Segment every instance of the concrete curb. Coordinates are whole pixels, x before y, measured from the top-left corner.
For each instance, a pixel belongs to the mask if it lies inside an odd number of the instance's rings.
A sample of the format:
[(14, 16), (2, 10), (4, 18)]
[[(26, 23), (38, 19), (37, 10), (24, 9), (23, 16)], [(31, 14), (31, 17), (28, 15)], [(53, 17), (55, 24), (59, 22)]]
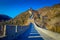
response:
[(56, 40), (60, 40), (60, 34), (58, 33), (52, 32), (48, 30), (44, 29), (41, 28), (36, 26), (34, 22), (33, 24), (34, 24), (36, 29), (37, 29), (38, 32), (42, 31), (43, 33)]
[(0, 38), (6, 37), (6, 35), (2, 35), (1, 37), (0, 35)]

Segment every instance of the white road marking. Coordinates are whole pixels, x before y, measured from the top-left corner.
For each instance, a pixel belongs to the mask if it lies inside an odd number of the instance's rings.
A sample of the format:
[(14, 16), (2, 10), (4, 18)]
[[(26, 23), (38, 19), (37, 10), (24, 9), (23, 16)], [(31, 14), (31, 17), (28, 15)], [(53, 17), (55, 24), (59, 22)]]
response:
[(43, 36), (30, 36), (27, 38), (36, 38), (41, 37)]
[(38, 33), (29, 33), (32, 34), (40, 34)]

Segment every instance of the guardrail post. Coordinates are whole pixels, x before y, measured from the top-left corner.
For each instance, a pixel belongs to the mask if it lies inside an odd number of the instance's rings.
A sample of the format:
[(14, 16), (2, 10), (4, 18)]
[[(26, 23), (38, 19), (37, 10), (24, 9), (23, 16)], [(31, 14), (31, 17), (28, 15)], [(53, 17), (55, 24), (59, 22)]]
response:
[(2, 25), (1, 28), (2, 33), (3, 32), (1, 36), (0, 37), (1, 38), (5, 37), (6, 35), (6, 25)]
[(6, 25), (4, 25), (3, 29), (4, 27), (4, 33), (3, 34), (5, 37), (6, 33)]
[(17, 24), (16, 26), (16, 30), (15, 30), (17, 33)]

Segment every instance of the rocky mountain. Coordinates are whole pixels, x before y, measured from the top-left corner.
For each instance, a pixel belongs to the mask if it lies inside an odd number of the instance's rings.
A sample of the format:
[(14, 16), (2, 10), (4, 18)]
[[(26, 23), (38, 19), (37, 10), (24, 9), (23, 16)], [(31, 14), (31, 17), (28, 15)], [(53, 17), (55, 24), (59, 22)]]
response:
[[(40, 27), (42, 28), (46, 28), (47, 29), (55, 32), (59, 32), (60, 34), (60, 4), (56, 4), (58, 5), (55, 5), (51, 7), (45, 7), (38, 10), (36, 10), (30, 9), (22, 13), (21, 13), (15, 17), (15, 18), (10, 20), (7, 22), (4, 23), (6, 24), (13, 25), (17, 25), (24, 26), (29, 24), (29, 20), (28, 19), (33, 15), (34, 22)], [(29, 11), (30, 11), (30, 12), (29, 13)], [(31, 14), (30, 15), (30, 13), (31, 13)]]
[(38, 12), (39, 12), (41, 16), (40, 17), (40, 22), (36, 23), (38, 24), (42, 27), (44, 27), (49, 30), (56, 32), (59, 32), (60, 34), (60, 4), (56, 4), (58, 5), (55, 5), (51, 7), (45, 7), (38, 10)]
[[(31, 8), (26, 11), (22, 13), (21, 13), (15, 17), (15, 18), (8, 21), (7, 24), (16, 25), (24, 26), (25, 25), (29, 25), (29, 19), (31, 15), (35, 15), (34, 16), (35, 21), (38, 17), (37, 15), (39, 15), (38, 11), (36, 10), (34, 10)], [(30, 14), (29, 12), (30, 11), (34, 14)]]
[[(28, 11), (28, 10), (18, 15), (13, 19), (9, 20), (8, 24), (14, 25), (18, 25), (22, 26), (26, 24), (27, 23), (28, 23), (28, 19), (30, 15)], [(27, 25), (28, 25), (29, 24), (27, 24)]]

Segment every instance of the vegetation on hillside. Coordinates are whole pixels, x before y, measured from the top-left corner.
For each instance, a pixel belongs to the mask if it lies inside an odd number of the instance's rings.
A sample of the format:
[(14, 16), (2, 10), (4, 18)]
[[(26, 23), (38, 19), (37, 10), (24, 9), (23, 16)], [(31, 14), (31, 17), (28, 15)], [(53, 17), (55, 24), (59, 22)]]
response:
[[(56, 4), (58, 5), (55, 5), (51, 7), (45, 7), (40, 9), (36, 11), (37, 10), (31, 10), (32, 14), (33, 12), (33, 17), (36, 24), (43, 28), (45, 28), (52, 31), (57, 32), (59, 32), (60, 34), (60, 4)], [(8, 21), (5, 21), (1, 23), (0, 21), (0, 25), (2, 24), (5, 25), (3, 24), (14, 25), (18, 25), (22, 26), (26, 24), (26, 22), (28, 26), (28, 19), (29, 19), (31, 14), (29, 13), (29, 9), (28, 11), (22, 13), (16, 16), (15, 18)]]
[[(39, 10), (37, 11), (39, 12), (41, 16), (40, 17), (40, 23), (41, 25), (40, 26), (43, 25), (49, 30), (56, 32), (59, 32), (60, 34), (60, 4), (56, 5), (52, 6), (54, 7), (46, 7)], [(43, 27), (44, 26), (42, 26), (42, 27)]]
[(9, 24), (14, 25), (18, 25), (22, 26), (26, 24), (30, 15), (28, 11), (24, 12), (17, 16), (13, 19), (8, 22)]

